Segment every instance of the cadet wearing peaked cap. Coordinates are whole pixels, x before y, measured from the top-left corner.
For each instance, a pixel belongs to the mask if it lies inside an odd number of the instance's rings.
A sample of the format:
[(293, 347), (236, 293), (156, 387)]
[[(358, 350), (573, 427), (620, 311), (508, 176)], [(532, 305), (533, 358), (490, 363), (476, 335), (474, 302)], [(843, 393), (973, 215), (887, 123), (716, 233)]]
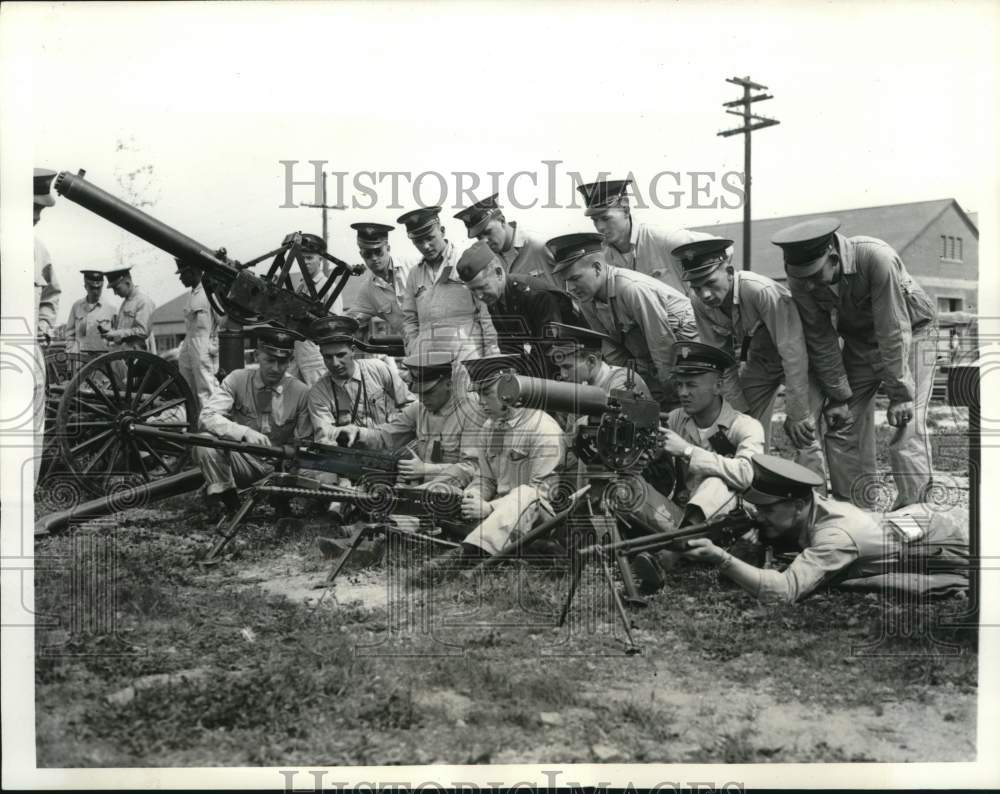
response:
[[(285, 237), (283, 242), (290, 243), (298, 234), (299, 240), (299, 254), (301, 258), (301, 269), (296, 269), (291, 275), (296, 294), (311, 298), (323, 279), (324, 261), (323, 255), (327, 250), (327, 242), (320, 236), (312, 233), (292, 232)], [(311, 385), (324, 376), (327, 371), (318, 347), (310, 338), (304, 338), (295, 344), (294, 357), (289, 373), (307, 385)]]
[[(288, 366), (293, 356), (295, 342), (303, 340), (301, 333), (269, 325), (246, 326), (243, 332), (255, 334), (260, 358), (258, 367), (237, 369), (229, 373), (215, 391), (204, 401), (200, 414), (200, 425), (203, 430), (223, 439), (273, 446), (297, 445), (309, 442), (313, 433), (308, 407), (308, 387), (289, 373)], [(205, 477), (207, 494), (211, 499), (221, 501), (231, 512), (240, 505), (236, 489), (246, 487), (274, 470), (273, 460), (241, 452), (233, 452), (196, 446), (194, 456)]]
[(366, 339), (372, 318), (378, 317), (387, 323), (389, 335), (404, 335), (404, 321), (402, 305), (406, 281), (412, 265), (406, 261), (398, 259), (390, 253), (389, 234), (395, 228), (386, 224), (370, 222), (358, 222), (350, 225), (357, 233), (357, 245), (367, 270), (348, 313), (362, 325), (361, 336)]
[(547, 244), (555, 258), (555, 269), (565, 282), (568, 293), (580, 303), (584, 322), (579, 323), (606, 334), (612, 340), (604, 347), (604, 357), (609, 364), (620, 365), (633, 361), (637, 372), (645, 378), (662, 409), (666, 412), (678, 404), (670, 375), (673, 367), (673, 347), (676, 341), (698, 339), (691, 301), (680, 291), (648, 275), (608, 264), (607, 248), (602, 247), (602, 236), (591, 233), (577, 233), (551, 238)]
[(889, 397), (888, 424), (898, 428), (889, 445), (889, 463), (897, 488), (896, 508), (919, 502), (932, 477), (931, 445), (927, 437), (926, 416), (934, 381), (937, 335), (935, 306), (916, 280), (911, 277), (897, 252), (888, 243), (868, 236), (844, 237), (835, 218), (821, 218), (800, 223), (779, 231), (771, 240), (782, 249), (789, 289), (800, 314), (811, 364), (827, 401), (825, 442), (833, 494), (874, 509), (880, 501), (879, 489), (870, 486), (877, 481), (874, 416), (876, 394), (881, 386)]
[(562, 291), (552, 288), (547, 280), (526, 276), (517, 276), (508, 274), (501, 259), (485, 242), (479, 241), (468, 249), (459, 260), (457, 270), (465, 285), (475, 298), (487, 306), (495, 330), (500, 351), (506, 354), (522, 353), (528, 355), (530, 374), (536, 377), (549, 377), (555, 374), (544, 350), (546, 344), (543, 334), (544, 325), (551, 322), (583, 322), (569, 295)]
[(355, 344), (359, 325), (358, 321), (351, 316), (331, 315), (316, 320), (309, 325), (308, 332), (308, 337), (319, 346), (335, 343)]
[(546, 324), (543, 330), (545, 338), (551, 340), (550, 345), (551, 351), (568, 351), (583, 350), (589, 352), (600, 352), (604, 343), (612, 341), (608, 335), (588, 328), (557, 322), (551, 322)]
[(819, 385), (809, 376), (809, 359), (799, 313), (786, 287), (761, 274), (734, 269), (729, 251), (733, 241), (723, 238), (710, 238), (689, 243), (674, 249), (673, 254), (682, 262), (684, 280), (689, 284), (696, 321), (702, 341), (739, 357), (742, 365), (726, 374), (724, 381), (727, 400), (738, 410), (760, 421), (765, 431), (765, 443), (769, 446), (775, 397), (782, 384), (786, 387), (786, 432), (796, 450), (796, 460), (820, 474), (824, 473), (822, 453), (815, 431), (815, 418), (820, 406)]
[(471, 385), (477, 390), (484, 389), (498, 381), (503, 374), (512, 373), (517, 374), (523, 372), (525, 365), (523, 356), (517, 355), (495, 355), (476, 359), (468, 359), (462, 362), (467, 370)]
[(71, 354), (74, 364), (83, 363), (108, 350), (107, 343), (101, 332), (112, 329), (117, 310), (103, 297), (104, 275), (100, 270), (86, 269), (80, 271), (83, 277), (86, 296), (74, 302), (65, 325), (66, 352)]
[(597, 232), (602, 235), (606, 262), (611, 265), (646, 274), (683, 293), (684, 287), (681, 277), (681, 265), (671, 252), (680, 245), (710, 236), (703, 233), (682, 229), (664, 229), (635, 219), (631, 214), (628, 192), (632, 179), (598, 181), (577, 187), (586, 202), (585, 215), (591, 219)]
[(674, 375), (685, 375), (707, 373), (713, 373), (721, 375), (736, 365), (735, 359), (725, 351), (700, 342), (679, 342), (675, 348), (675, 358)]
[(442, 379), (451, 377), (453, 368), (454, 356), (450, 352), (438, 351), (425, 351), (407, 357), (402, 360), (402, 365), (408, 370), (412, 381), (410, 387), (413, 392), (421, 394), (435, 387)]
[(460, 359), (498, 352), (495, 330), (485, 307), (464, 285), (457, 271), (458, 251), (444, 235), (444, 230), (439, 221), (440, 206), (407, 212), (398, 219), (404, 224), (414, 245), (424, 258), (409, 271), (404, 289), (402, 307), (404, 340), (407, 352), (411, 354), (426, 346), (430, 349), (451, 351)]
[(43, 207), (51, 207), (55, 205), (55, 199), (51, 192), (51, 187), (53, 179), (57, 176), (57, 172), (48, 169), (35, 167), (33, 175), (33, 182), (34, 204)]
[(521, 227), (517, 221), (507, 219), (497, 202), (499, 193), (488, 197), (457, 213), (454, 217), (462, 221), (466, 226), (468, 237), (486, 243), (495, 254), (502, 259), (505, 268), (510, 275), (539, 278), (548, 282), (550, 287), (559, 288), (559, 284), (552, 271), (552, 256), (543, 241)]
[(104, 271), (104, 275), (108, 282), (108, 286), (114, 288), (121, 280), (127, 276), (131, 278), (131, 267), (127, 267)]
[(327, 251), (327, 243), (321, 236), (311, 233), (301, 233), (299, 246), (302, 253), (309, 253), (313, 254), (324, 253)]
[(105, 271), (105, 277), (115, 294), (123, 299), (118, 311), (113, 329), (103, 336), (110, 345), (119, 345), (123, 348), (156, 353), (155, 337), (152, 332), (152, 315), (157, 306), (131, 278), (131, 266)]
[[(892, 591), (909, 595), (945, 594), (968, 588), (968, 515), (966, 510), (941, 511), (928, 504), (917, 504), (885, 514), (867, 512), (848, 503), (822, 497), (815, 492), (821, 479), (814, 473), (790, 461), (767, 455), (756, 455), (752, 461), (754, 471), (752, 484), (743, 499), (759, 507), (757, 538), (761, 544), (799, 549), (784, 570), (763, 570), (734, 557), (705, 538), (692, 541), (686, 556), (718, 565), (719, 571), (755, 597), (767, 602), (797, 602), (819, 588), (829, 585), (843, 586), (853, 590)], [(933, 558), (933, 573), (914, 573), (916, 561)], [(779, 513), (772, 512), (770, 506), (780, 504), (787, 507)], [(904, 568), (899, 562), (904, 558), (910, 562)]]

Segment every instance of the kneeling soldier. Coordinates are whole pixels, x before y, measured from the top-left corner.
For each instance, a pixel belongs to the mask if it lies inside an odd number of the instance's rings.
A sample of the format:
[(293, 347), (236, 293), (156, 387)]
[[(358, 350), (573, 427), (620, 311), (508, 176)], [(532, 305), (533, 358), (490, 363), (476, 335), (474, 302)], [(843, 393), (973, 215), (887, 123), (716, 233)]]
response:
[(431, 561), (418, 572), (417, 579), (482, 556), (496, 554), (511, 540), (529, 531), (538, 518), (552, 514), (546, 497), (563, 454), (562, 430), (552, 417), (540, 410), (527, 408), (514, 408), (502, 401), (497, 394), (497, 384), (502, 374), (523, 370), (523, 359), (516, 356), (493, 356), (464, 361), (473, 390), (478, 395), (483, 411), (488, 418), (477, 445), (478, 473), (472, 474), (467, 466), (458, 463), (446, 477), (464, 490), (462, 516), (476, 527), (465, 537), (461, 548)]
[(814, 489), (822, 484), (821, 478), (802, 466), (771, 455), (754, 455), (752, 487), (742, 497), (756, 506), (762, 526), (757, 535), (767, 545), (793, 548), (797, 554), (784, 571), (759, 568), (731, 555), (705, 537), (688, 541), (687, 557), (715, 564), (720, 572), (743, 589), (763, 601), (793, 604), (823, 586), (840, 585), (854, 589), (873, 589), (926, 596), (947, 594), (967, 587), (969, 566), (968, 510), (960, 509), (940, 510), (939, 506), (919, 503), (885, 514), (871, 513), (844, 502), (816, 494)]
[(406, 479), (428, 481), (441, 474), (462, 460), (463, 452), (473, 453), (480, 433), (481, 413), (471, 405), (464, 394), (458, 392), (453, 373), (454, 354), (447, 352), (423, 351), (402, 360), (412, 379), (410, 389), (419, 399), (407, 405), (387, 421), (368, 428), (349, 425), (339, 428), (338, 441), (348, 446), (356, 444), (364, 447), (398, 449), (412, 443), (415, 457), (399, 461), (399, 472)]
[[(256, 328), (258, 369), (245, 368), (233, 371), (225, 378), (217, 391), (205, 401), (200, 414), (201, 429), (224, 439), (271, 446), (307, 443), (313, 433), (308, 410), (308, 387), (287, 372), (294, 352), (294, 344), (302, 336), (286, 330), (263, 326)], [(271, 462), (245, 453), (195, 447), (194, 456), (206, 479), (206, 492), (209, 497), (221, 501), (228, 510), (235, 510), (239, 505), (236, 488), (245, 487), (274, 470)]]

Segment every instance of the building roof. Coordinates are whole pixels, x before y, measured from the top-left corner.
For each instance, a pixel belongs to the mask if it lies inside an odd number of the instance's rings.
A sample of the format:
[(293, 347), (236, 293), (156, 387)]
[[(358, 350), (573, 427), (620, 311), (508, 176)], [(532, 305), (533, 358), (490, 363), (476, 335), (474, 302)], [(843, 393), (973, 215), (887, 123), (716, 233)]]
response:
[(188, 294), (187, 289), (174, 298), (154, 310), (151, 320), (152, 325), (167, 323), (185, 322), (183, 312), (185, 298)]
[[(782, 228), (810, 219), (825, 216), (833, 216), (841, 221), (840, 232), (847, 236), (866, 235), (885, 240), (902, 256), (907, 248), (924, 230), (952, 206), (967, 224), (974, 236), (978, 239), (978, 228), (953, 198), (853, 209), (752, 220), (751, 265), (753, 270), (772, 277), (785, 277), (780, 249), (770, 242), (771, 237)], [(734, 264), (741, 264), (743, 260), (742, 245), (742, 223), (729, 223), (695, 227), (695, 230), (734, 240)]]

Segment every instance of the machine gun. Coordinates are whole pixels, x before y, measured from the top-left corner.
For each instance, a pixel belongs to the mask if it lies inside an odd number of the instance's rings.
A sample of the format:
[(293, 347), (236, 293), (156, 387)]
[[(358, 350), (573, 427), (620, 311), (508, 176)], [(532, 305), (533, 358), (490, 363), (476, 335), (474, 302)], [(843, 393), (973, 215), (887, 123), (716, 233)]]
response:
[(643, 552), (654, 552), (664, 550), (683, 552), (688, 548), (687, 541), (697, 538), (708, 538), (718, 545), (729, 546), (747, 532), (760, 526), (758, 520), (739, 508), (727, 514), (710, 518), (704, 522), (689, 525), (672, 530), (643, 536), (637, 538), (594, 544), (579, 549), (573, 561), (572, 576), (569, 591), (558, 622), (560, 628), (564, 625), (576, 594), (582, 573), (584, 560), (589, 557), (597, 557), (607, 581), (628, 640), (626, 653), (634, 654), (639, 652), (631, 633), (631, 623), (611, 578), (607, 560), (608, 556), (627, 557)]
[(501, 376), (497, 391), (499, 398), (514, 407), (527, 407), (590, 417), (592, 422), (578, 431), (576, 445), (583, 459), (597, 459), (610, 471), (621, 472), (631, 469), (639, 463), (643, 453), (655, 448), (660, 416), (658, 403), (630, 389), (612, 390), (609, 396), (599, 387), (554, 381), (512, 374)]
[[(225, 248), (214, 249), (185, 235), (87, 181), (82, 170), (76, 175), (61, 171), (54, 180), (54, 188), (60, 195), (181, 260), (198, 266), (204, 272), (203, 283), (207, 296), (217, 311), (244, 325), (269, 321), (304, 334), (312, 321), (330, 314), (331, 307), (346, 285), (349, 277), (363, 272), (363, 266), (353, 267), (325, 252), (320, 255), (334, 266), (329, 275), (316, 285), (308, 275), (302, 257), (300, 231), (286, 235), (279, 247), (243, 264), (229, 257)], [(306, 290), (304, 294), (296, 290), (290, 274), (294, 263), (298, 265)], [(251, 268), (273, 256), (273, 261), (264, 277), (253, 273)]]

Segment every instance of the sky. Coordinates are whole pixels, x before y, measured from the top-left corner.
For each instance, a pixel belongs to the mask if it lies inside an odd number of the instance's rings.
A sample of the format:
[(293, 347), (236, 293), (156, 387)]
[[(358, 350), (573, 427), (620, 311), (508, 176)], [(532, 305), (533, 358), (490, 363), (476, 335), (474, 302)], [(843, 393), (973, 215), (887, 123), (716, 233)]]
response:
[[(33, 163), (58, 170), (86, 169), (89, 181), (123, 196), (122, 173), (151, 165), (152, 173), (136, 181), (149, 213), (213, 248), (223, 246), (237, 259), (248, 260), (277, 246), (289, 230), (320, 231), (319, 210), (285, 206), (285, 160), (296, 161), (294, 179), (311, 178), (310, 160), (324, 160), (329, 171), (345, 172), (348, 189), (359, 171), (443, 174), (448, 237), (466, 242), (457, 212), (454, 172), (502, 172), (501, 190), (516, 171), (538, 172), (538, 189), (519, 176), (515, 196), (522, 203), (553, 196), (558, 207), (510, 208), (506, 214), (541, 236), (592, 229), (573, 197), (571, 170), (585, 178), (633, 174), (643, 191), (658, 172), (660, 202), (677, 207), (635, 209), (636, 218), (672, 228), (740, 220), (739, 194), (723, 187), (723, 174), (743, 171), (743, 138), (716, 135), (742, 122), (721, 107), (742, 93), (725, 78), (748, 75), (775, 97), (753, 108), (781, 123), (753, 135), (753, 216), (766, 217), (950, 197), (972, 212), (994, 207), (997, 183), (996, 128), (998, 5), (991, 3), (524, 3), (300, 3), (290, 4), (5, 4), (0, 21), (8, 64), (13, 61)], [(182, 291), (169, 258), (63, 198), (35, 230), (50, 250), (64, 286), (61, 318), (83, 290), (76, 270), (134, 264), (136, 280), (161, 304)], [(352, 263), (359, 261), (350, 222), (391, 222), (407, 208), (440, 201), (437, 177), (426, 176), (416, 197), (405, 180), (395, 207), (384, 180), (375, 206), (331, 212), (331, 251)], [(415, 254), (403, 232), (392, 236), (397, 253)], [(328, 198), (369, 203), (366, 194), (349, 191)], [(314, 202), (312, 189), (297, 187), (293, 202)], [(709, 190), (695, 194), (692, 179)]]

